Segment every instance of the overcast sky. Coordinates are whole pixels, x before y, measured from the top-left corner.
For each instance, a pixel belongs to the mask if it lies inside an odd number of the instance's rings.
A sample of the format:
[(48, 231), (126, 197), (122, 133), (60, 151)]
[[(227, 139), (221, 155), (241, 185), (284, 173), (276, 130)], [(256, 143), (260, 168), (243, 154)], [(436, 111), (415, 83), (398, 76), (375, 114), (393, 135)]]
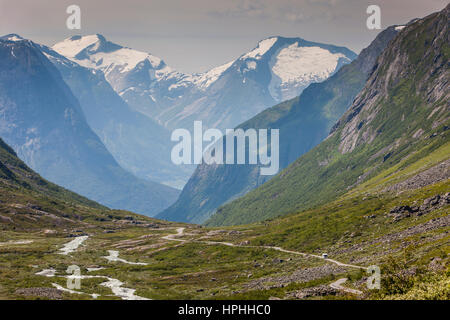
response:
[[(167, 64), (180, 71), (187, 72), (200, 72), (232, 60), (256, 46), (258, 40), (275, 35), (301, 37), (308, 40), (346, 46), (357, 53), (369, 44), (379, 31), (366, 29), (366, 9), (371, 3), (381, 6), (382, 27), (405, 23), (416, 17), (422, 17), (444, 8), (449, 0), (380, 0), (376, 1), (358, 0), (152, 0), (148, 1), (130, 0), (121, 1), (109, 0), (0, 0), (0, 34), (17, 33), (36, 42), (51, 45), (72, 35), (100, 33), (110, 40), (122, 45), (149, 52), (163, 59)], [(66, 27), (66, 8), (73, 3), (81, 7), (82, 19), (81, 30), (70, 31)]]

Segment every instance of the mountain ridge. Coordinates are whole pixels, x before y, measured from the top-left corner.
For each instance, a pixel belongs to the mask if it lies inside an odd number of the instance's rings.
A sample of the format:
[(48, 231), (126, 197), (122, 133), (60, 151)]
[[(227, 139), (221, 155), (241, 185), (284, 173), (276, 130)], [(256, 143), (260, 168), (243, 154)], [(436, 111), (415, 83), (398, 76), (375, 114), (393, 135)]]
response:
[(48, 47), (41, 46), (42, 50), (50, 60), (58, 69), (66, 82), (79, 101), (89, 124), (122, 167), (139, 177), (178, 188), (184, 184), (184, 180), (189, 176), (191, 170), (186, 167), (176, 166), (170, 160), (170, 145), (166, 142), (170, 141), (170, 132), (150, 118), (145, 116), (129, 107), (118, 94), (114, 91), (101, 72), (83, 67), (59, 54)]
[[(185, 74), (176, 71), (166, 65), (162, 59), (149, 54), (110, 43), (102, 36), (97, 36), (72, 37), (54, 45), (53, 49), (68, 58), (84, 66), (101, 70), (116, 92), (134, 109), (148, 116), (169, 129), (182, 127), (191, 128), (194, 119), (203, 121), (207, 127), (231, 128), (252, 116), (265, 108), (275, 104), (276, 100), (284, 100), (286, 96), (300, 91), (310, 82), (322, 80), (357, 56), (347, 48), (307, 41), (300, 38), (271, 37), (259, 42), (257, 47), (232, 61), (203, 73)], [(251, 101), (245, 109), (241, 108), (243, 100)], [(288, 62), (294, 65), (297, 69), (285, 69)], [(106, 53), (101, 51), (102, 47), (114, 48)], [(270, 46), (263, 43), (270, 41)]]

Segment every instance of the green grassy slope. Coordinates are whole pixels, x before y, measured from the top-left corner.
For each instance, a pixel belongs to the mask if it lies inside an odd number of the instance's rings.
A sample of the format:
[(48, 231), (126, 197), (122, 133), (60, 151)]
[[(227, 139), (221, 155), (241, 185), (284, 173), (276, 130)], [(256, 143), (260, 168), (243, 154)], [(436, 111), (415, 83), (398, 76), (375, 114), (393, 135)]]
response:
[(47, 181), (33, 171), (21, 160), (17, 156), (14, 150), (9, 146), (0, 138), (0, 172), (1, 186), (4, 190), (8, 188), (12, 190), (16, 189), (43, 195), (44, 194), (49, 197), (82, 205), (88, 206), (94, 208), (105, 208), (97, 203)]
[[(450, 141), (433, 150), (427, 149), (422, 150), (426, 155), (405, 158), (396, 165), (381, 171), (365, 182), (325, 205), (257, 223), (231, 228), (238, 228), (244, 232), (233, 240), (237, 242), (248, 241), (251, 246), (280, 246), (286, 249), (313, 253), (319, 255), (325, 252), (334, 259), (360, 265), (379, 265), (382, 270), (382, 282), (381, 289), (371, 291), (364, 288), (364, 283), (360, 282), (360, 289), (367, 290), (364, 297), (374, 299), (450, 299), (448, 258), (450, 253), (450, 182), (448, 178), (423, 186), (415, 178), (421, 172), (427, 172), (431, 175), (436, 175), (443, 170), (448, 170), (448, 156), (450, 152)], [(404, 206), (412, 209), (399, 214), (397, 209)], [(217, 241), (230, 241), (225, 237), (218, 237)], [(352, 276), (354, 281), (366, 273)], [(438, 166), (447, 160), (447, 168)], [(406, 179), (407, 185), (402, 184)], [(438, 268), (433, 264), (438, 263)]]
[(44, 228), (53, 228), (58, 229), (70, 227), (88, 226), (93, 223), (97, 224), (103, 221), (110, 221), (116, 219), (125, 219), (125, 217), (132, 217), (146, 220), (146, 218), (129, 212), (115, 210), (111, 210), (95, 202), (45, 180), (29, 168), (24, 162), (19, 159), (13, 149), (0, 138), (0, 230), (32, 231)]

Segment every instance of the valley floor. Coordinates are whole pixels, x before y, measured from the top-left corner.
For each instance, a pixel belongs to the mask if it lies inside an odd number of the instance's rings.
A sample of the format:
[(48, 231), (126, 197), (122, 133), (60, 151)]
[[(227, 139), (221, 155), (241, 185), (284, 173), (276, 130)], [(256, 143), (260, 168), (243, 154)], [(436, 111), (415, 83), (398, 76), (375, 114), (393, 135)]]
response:
[[(0, 299), (246, 299), (356, 299), (394, 297), (393, 292), (384, 297), (380, 290), (368, 290), (366, 284), (367, 266), (383, 261), (388, 253), (400, 258), (408, 246), (407, 242), (413, 240), (415, 247), (432, 255), (426, 276), (431, 278), (447, 298), (449, 294), (449, 277), (445, 270), (448, 252), (450, 218), (447, 205), (438, 205), (435, 210), (422, 216), (422, 222), (413, 227), (403, 226), (393, 232), (388, 232), (371, 241), (364, 240), (357, 234), (344, 234), (350, 241), (341, 239), (328, 247), (311, 250), (300, 251), (286, 238), (277, 240), (287, 247), (271, 245), (270, 236), (276, 227), (273, 223), (262, 223), (248, 226), (213, 229), (192, 225), (158, 222), (146, 223), (137, 219), (112, 221), (79, 229), (50, 230), (32, 232), (3, 231), (0, 240)], [(67, 284), (78, 277), (67, 273), (68, 266), (80, 267), (80, 289), (68, 289)], [(402, 266), (400, 272), (412, 272), (419, 269)], [(382, 217), (363, 217), (367, 221), (376, 221)], [(275, 224), (279, 227), (293, 217), (289, 217)], [(400, 267), (392, 264), (383, 269)], [(389, 223), (397, 228), (399, 222)], [(406, 285), (398, 281), (397, 286)], [(321, 256), (327, 251), (328, 257)]]
[[(167, 226), (155, 228), (143, 228), (135, 227), (116, 230), (86, 230), (88, 235), (72, 234), (73, 238), (64, 238), (37, 233), (32, 235), (13, 232), (1, 236), (20, 239), (0, 243), (1, 298), (74, 299), (191, 299), (232, 298), (237, 295), (252, 293), (257, 282), (270, 275), (276, 274), (287, 277), (301, 270), (304, 278), (301, 284), (291, 285), (293, 291), (297, 287), (305, 287), (318, 283), (331, 284), (328, 289), (332, 293), (358, 292), (343, 287), (334, 290), (331, 281), (340, 275), (346, 276), (353, 271), (364, 267), (342, 263), (331, 259), (324, 259), (320, 256), (267, 246), (252, 246), (241, 243), (222, 242), (209, 240), (220, 234), (226, 233), (232, 237), (235, 232), (222, 230), (208, 230), (194, 226)], [(81, 285), (79, 289), (67, 289), (67, 281), (80, 279)], [(67, 268), (74, 265), (81, 268), (78, 276), (67, 273)], [(268, 280), (263, 284), (269, 289), (272, 285), (272, 281)]]
[[(0, 299), (270, 299), (450, 299), (450, 184), (447, 161), (448, 147), (437, 150), (419, 163), (387, 170), (357, 186), (341, 197), (319, 207), (252, 224), (217, 228), (161, 221), (127, 212), (98, 208), (67, 202), (57, 202), (13, 189), (3, 188), (0, 197)], [(381, 276), (380, 289), (369, 289), (367, 268), (374, 265), (380, 268)], [(427, 175), (430, 179), (421, 177), (434, 168), (440, 168), (441, 178), (435, 180), (436, 174)], [(80, 280), (80, 288), (68, 287), (68, 283), (75, 283)], [(80, 274), (67, 273), (73, 271), (79, 268)]]

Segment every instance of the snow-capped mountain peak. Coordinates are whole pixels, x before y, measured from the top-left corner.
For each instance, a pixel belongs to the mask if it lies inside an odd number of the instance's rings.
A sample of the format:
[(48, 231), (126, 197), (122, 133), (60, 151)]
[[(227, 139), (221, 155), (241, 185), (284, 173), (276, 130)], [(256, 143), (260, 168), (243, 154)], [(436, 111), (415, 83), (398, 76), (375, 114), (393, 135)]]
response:
[(260, 41), (254, 49), (239, 58), (239, 70), (242, 75), (242, 83), (246, 83), (253, 73), (254, 77), (260, 77), (264, 73), (266, 79), (269, 79), (268, 89), (275, 102), (279, 102), (293, 98), (299, 95), (303, 89), (313, 82), (320, 82), (326, 79), (336, 71), (344, 64), (350, 63), (357, 55), (345, 48), (324, 44), (312, 42), (299, 38), (287, 38), (279, 36), (273, 36)]
[(96, 34), (97, 35), (79, 36), (74, 36), (54, 45), (53, 50), (85, 67), (97, 69), (101, 69), (107, 75), (113, 71), (118, 71), (122, 73), (128, 72), (134, 69), (141, 63), (147, 60), (150, 64), (151, 68), (159, 70), (166, 68), (165, 73), (170, 72), (164, 62), (159, 58), (150, 54), (118, 45), (107, 41), (102, 35)]
[(301, 93), (299, 89), (303, 90), (309, 83), (316, 82), (320, 82), (326, 79), (337, 70), (339, 64), (350, 63), (353, 59), (341, 52), (333, 52), (320, 46), (303, 46), (298, 42), (279, 48), (281, 49), (271, 58), (270, 66), (272, 73), (272, 78), (269, 89), (273, 97), (279, 101), (293, 98)]
[(186, 78), (188, 81), (192, 83), (199, 88), (203, 90), (207, 89), (210, 86), (216, 81), (217, 81), (219, 77), (231, 67), (235, 61), (234, 59), (233, 61), (211, 69), (203, 73), (199, 73), (191, 75)]
[(0, 37), (0, 39), (4, 40), (13, 41), (20, 41), (25, 40), (24, 38), (19, 35), (15, 34), (10, 34)]
[(53, 46), (53, 50), (68, 58), (73, 58), (79, 53), (83, 50), (99, 41), (100, 41), (99, 35), (90, 35), (86, 36), (74, 36), (70, 38), (66, 39), (59, 43)]
[(188, 74), (175, 71), (169, 67), (159, 58), (148, 53), (121, 46), (108, 41), (99, 34), (87, 36), (75, 36), (55, 45), (54, 50), (82, 66), (101, 71), (117, 93), (134, 109), (145, 114), (167, 127), (177, 127), (183, 125), (189, 125), (192, 121), (201, 119), (210, 125), (231, 128), (270, 106), (299, 95), (309, 84), (325, 80), (342, 66), (355, 58), (356, 54), (345, 48), (308, 41), (300, 38), (287, 38), (279, 36), (272, 36), (258, 42), (255, 48), (243, 54), (235, 60), (201, 73)]

